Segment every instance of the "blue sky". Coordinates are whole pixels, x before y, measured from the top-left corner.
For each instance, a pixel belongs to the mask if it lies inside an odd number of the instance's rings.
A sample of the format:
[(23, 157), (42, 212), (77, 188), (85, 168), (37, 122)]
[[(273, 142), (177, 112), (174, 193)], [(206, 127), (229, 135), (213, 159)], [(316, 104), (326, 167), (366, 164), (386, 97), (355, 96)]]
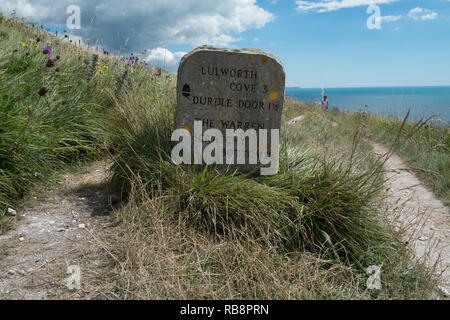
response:
[[(69, 6), (79, 6), (81, 13), (81, 30), (75, 30), (74, 34), (82, 36), (83, 40), (91, 39), (91, 44), (97, 40), (107, 49), (113, 52), (120, 50), (123, 55), (146, 49), (148, 53), (143, 58), (154, 66), (162, 65), (172, 72), (176, 72), (179, 61), (185, 53), (202, 44), (236, 48), (256, 47), (277, 55), (284, 64), (287, 76), (287, 86), (298, 86), (306, 88), (384, 86), (429, 86), (450, 85), (450, 0), (135, 0), (131, 2), (119, 0), (0, 0), (0, 11), (7, 15), (14, 11), (16, 16), (47, 25), (60, 26), (60, 30), (65, 29)], [(371, 29), (367, 28), (367, 21), (371, 15), (366, 12), (370, 4), (375, 4), (379, 7), (381, 16), (381, 29)]]
[[(366, 12), (368, 5), (346, 8), (330, 12), (302, 12), (296, 10), (296, 2), (289, 0), (279, 0), (275, 2), (267, 0), (257, 2), (260, 6), (275, 14), (275, 21), (266, 24), (262, 29), (251, 29), (239, 35), (243, 40), (232, 44), (238, 47), (257, 47), (275, 54), (284, 62), (287, 75), (287, 86), (316, 87), (406, 86), (450, 85), (450, 2), (438, 0), (416, 1), (403, 0), (392, 3), (379, 5), (382, 16), (402, 16), (398, 21), (382, 22), (380, 30), (367, 28), (367, 20), (370, 15)], [(418, 7), (427, 9), (438, 14), (438, 18), (425, 20), (408, 17), (410, 10)], [(171, 51), (183, 50), (190, 51), (190, 46), (168, 46)]]

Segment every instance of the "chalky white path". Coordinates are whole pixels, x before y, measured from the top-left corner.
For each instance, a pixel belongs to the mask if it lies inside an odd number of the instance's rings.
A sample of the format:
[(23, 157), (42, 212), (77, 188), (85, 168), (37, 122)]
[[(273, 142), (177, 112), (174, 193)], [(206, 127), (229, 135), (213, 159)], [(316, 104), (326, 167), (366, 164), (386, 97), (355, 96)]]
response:
[[(413, 174), (407, 164), (398, 156), (394, 154), (385, 162), (385, 168), (387, 175), (385, 202), (382, 204), (390, 220), (394, 222), (398, 229), (405, 231), (404, 236), (414, 250), (416, 258), (423, 261), (431, 268), (435, 267), (436, 274), (442, 274), (443, 283), (439, 287), (442, 295), (450, 297), (450, 216), (449, 209)], [(378, 143), (370, 142), (374, 148), (374, 152), (381, 157), (385, 156), (389, 151), (386, 147)], [(300, 127), (305, 117), (301, 116), (287, 122), (289, 127)], [(333, 126), (339, 125), (333, 122)]]
[[(106, 214), (110, 211), (106, 190), (97, 190), (97, 185), (102, 186), (102, 182), (106, 181), (109, 164), (103, 163), (95, 163), (83, 172), (76, 172), (65, 175), (60, 187), (50, 188), (30, 205), (17, 212), (21, 217), (17, 227), (3, 235), (0, 235), (0, 300), (8, 299), (19, 300), (74, 299), (86, 299), (97, 294), (95, 286), (86, 281), (86, 269), (99, 267), (103, 262), (100, 250), (93, 238), (93, 234), (98, 234), (104, 230), (103, 226), (107, 220)], [(69, 265), (80, 265), (82, 272), (82, 290), (70, 293), (65, 286), (66, 269)], [(94, 253), (87, 255), (88, 249)], [(52, 273), (56, 270), (57, 277)]]
[[(385, 169), (387, 174), (385, 210), (400, 229), (405, 228), (405, 241), (408, 241), (413, 248), (417, 259), (422, 259), (431, 267), (436, 264), (436, 273), (442, 273), (443, 282), (440, 288), (443, 294), (450, 292), (450, 218), (449, 209), (429, 190), (424, 185), (414, 174), (412, 174), (410, 169), (400, 157), (394, 154), (385, 162)], [(383, 156), (389, 151), (385, 146), (372, 142), (373, 147), (376, 154)]]

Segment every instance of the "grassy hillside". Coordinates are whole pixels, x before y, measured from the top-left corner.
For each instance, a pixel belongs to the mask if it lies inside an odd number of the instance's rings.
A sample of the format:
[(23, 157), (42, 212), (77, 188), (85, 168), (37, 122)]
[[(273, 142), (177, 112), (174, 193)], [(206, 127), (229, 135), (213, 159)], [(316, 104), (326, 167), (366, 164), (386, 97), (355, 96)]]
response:
[(48, 34), (39, 29), (30, 27), (20, 22), (0, 17), (0, 137), (0, 222), (0, 231), (8, 226), (5, 219), (1, 219), (5, 207), (16, 207), (23, 196), (32, 185), (49, 177), (55, 170), (76, 162), (94, 159), (106, 154), (104, 118), (111, 108), (115, 90), (125, 63), (98, 53), (99, 57), (98, 61), (94, 61), (93, 52), (89, 52)]
[[(215, 299), (254, 299), (425, 298), (430, 296), (436, 280), (429, 270), (411, 261), (409, 249), (398, 238), (377, 208), (376, 203), (383, 181), (383, 161), (373, 156), (359, 126), (353, 125), (335, 127), (330, 117), (310, 105), (287, 100), (285, 120), (300, 114), (308, 115), (307, 125), (295, 130), (283, 128), (281, 153), (280, 174), (274, 177), (220, 171), (213, 167), (175, 166), (170, 159), (172, 145), (170, 139), (175, 122), (176, 98), (174, 77), (144, 66), (100, 54), (98, 63), (92, 59), (92, 52), (78, 48), (18, 22), (3, 18), (0, 25), (1, 43), (1, 117), (2, 128), (0, 144), (1, 202), (13, 206), (33, 183), (68, 163), (110, 155), (112, 159), (111, 188), (123, 195), (123, 207), (114, 214), (120, 223), (117, 231), (100, 240), (110, 256), (109, 267), (99, 274), (105, 284), (105, 294), (112, 298), (170, 299), (174, 298)], [(382, 265), (383, 289), (368, 292), (366, 268), (372, 265)], [(53, 56), (44, 55), (42, 45), (52, 47)], [(56, 59), (54, 68), (48, 58)]]

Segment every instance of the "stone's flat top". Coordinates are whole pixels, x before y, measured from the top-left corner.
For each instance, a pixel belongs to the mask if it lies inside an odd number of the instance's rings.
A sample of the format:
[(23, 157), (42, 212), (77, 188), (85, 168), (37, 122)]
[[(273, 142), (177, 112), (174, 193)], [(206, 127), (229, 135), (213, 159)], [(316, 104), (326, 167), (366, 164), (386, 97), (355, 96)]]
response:
[(278, 57), (270, 53), (260, 49), (256, 48), (246, 48), (238, 49), (222, 48), (218, 48), (210, 46), (205, 45), (196, 48), (182, 57), (180, 64), (180, 68), (184, 61), (193, 55), (199, 52), (222, 52), (226, 53), (247, 54), (260, 55), (264, 55), (271, 58), (281, 65), (283, 71), (284, 73), (284, 65)]

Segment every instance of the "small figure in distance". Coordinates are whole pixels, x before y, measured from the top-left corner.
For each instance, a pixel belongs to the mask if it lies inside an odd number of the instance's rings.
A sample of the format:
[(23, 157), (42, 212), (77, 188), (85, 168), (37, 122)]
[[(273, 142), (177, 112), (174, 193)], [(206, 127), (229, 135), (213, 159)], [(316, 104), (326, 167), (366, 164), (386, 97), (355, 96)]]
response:
[(329, 103), (327, 95), (326, 97), (325, 95), (321, 104), (324, 111), (328, 112), (329, 110)]

